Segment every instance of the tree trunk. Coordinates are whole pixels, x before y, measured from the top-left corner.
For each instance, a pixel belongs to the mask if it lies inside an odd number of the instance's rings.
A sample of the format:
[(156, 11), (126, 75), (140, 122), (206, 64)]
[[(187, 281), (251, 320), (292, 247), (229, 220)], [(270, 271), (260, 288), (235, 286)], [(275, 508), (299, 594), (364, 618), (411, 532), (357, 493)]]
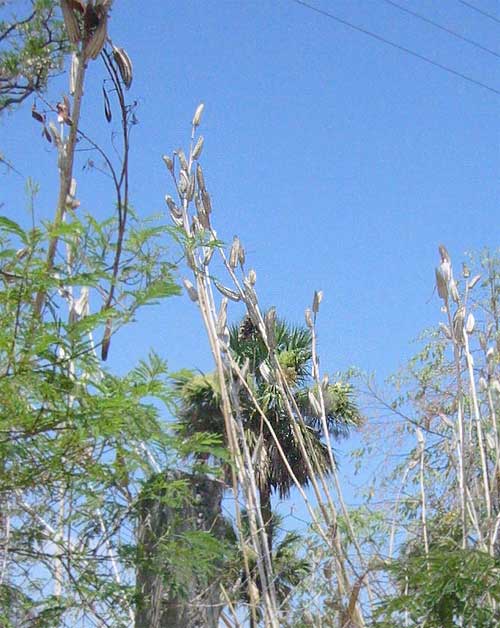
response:
[(221, 508), (223, 485), (206, 477), (179, 472), (166, 472), (166, 482), (185, 480), (189, 483), (188, 499), (183, 499), (181, 504), (171, 496), (167, 497), (165, 489), (160, 495), (147, 495), (139, 500), (138, 545), (140, 558), (137, 569), (137, 583), (138, 601), (135, 624), (135, 628), (217, 628), (222, 608), (218, 580), (213, 581), (209, 584), (201, 583), (194, 573), (186, 586), (176, 587), (176, 574), (167, 557), (162, 556), (162, 540), (182, 542), (182, 534), (197, 530), (209, 531), (221, 540), (227, 537), (228, 524), (223, 519)]

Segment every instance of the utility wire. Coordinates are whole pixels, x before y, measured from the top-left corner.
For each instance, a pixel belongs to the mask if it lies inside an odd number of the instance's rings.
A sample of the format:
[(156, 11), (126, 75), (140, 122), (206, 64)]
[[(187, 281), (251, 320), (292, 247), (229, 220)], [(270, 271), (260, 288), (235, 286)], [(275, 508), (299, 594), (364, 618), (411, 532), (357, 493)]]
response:
[(444, 65), (406, 47), (389, 40), (384, 37), (341, 18), (330, 12), (326, 11), (308, 3), (303, 0), (291, 0), (291, 1), (323, 16), (333, 20), (351, 29), (362, 33), (370, 37), (408, 54), (464, 80), (498, 95), (500, 95), (500, 90), (477, 80), (454, 69)]
[(426, 17), (403, 6), (392, 0), (381, 0), (392, 6), (433, 26), (473, 46), (498, 58), (500, 58), (500, 54), (495, 51), (488, 48), (479, 43), (460, 34), (453, 30), (441, 25), (438, 23)]
[(459, 0), (459, 2), (485, 16), (488, 17), (498, 23), (500, 23), (500, 19), (485, 11), (468, 2), (464, 0)]

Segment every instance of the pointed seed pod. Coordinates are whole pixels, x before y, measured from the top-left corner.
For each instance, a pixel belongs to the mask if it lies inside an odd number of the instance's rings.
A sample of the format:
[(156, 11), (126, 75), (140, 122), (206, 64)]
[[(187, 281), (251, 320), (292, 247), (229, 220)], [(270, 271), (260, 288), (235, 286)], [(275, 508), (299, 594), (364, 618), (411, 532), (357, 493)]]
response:
[(436, 285), (439, 297), (445, 301), (447, 300), (448, 296), (448, 281), (445, 277), (444, 273), (442, 271), (441, 265), (435, 268)]
[(240, 294), (228, 288), (219, 282), (218, 280), (214, 279), (214, 284), (217, 290), (224, 296), (231, 300), (236, 302), (240, 300)]
[(173, 199), (170, 195), (166, 195), (165, 198), (166, 203), (169, 208), (170, 212), (177, 216), (177, 217), (182, 218), (182, 214), (181, 210), (177, 207)]
[[(85, 45), (84, 54), (85, 59), (91, 59), (95, 60), (101, 52), (106, 42), (107, 36), (107, 21), (108, 17), (107, 12), (107, 8), (104, 8), (98, 12), (94, 11), (98, 16), (97, 26), (92, 33), (86, 28), (85, 37), (91, 36), (90, 37)], [(88, 4), (86, 8), (86, 15), (88, 13), (92, 5)]]
[(202, 190), (202, 194), (201, 196), (204, 208), (207, 215), (208, 217), (212, 211), (212, 209), (210, 197), (207, 191), (206, 190)]
[(248, 281), (251, 286), (253, 286), (256, 284), (257, 276), (255, 270), (251, 269), (248, 274)]
[(185, 278), (182, 280), (187, 293), (192, 302), (197, 302), (198, 300), (198, 293), (196, 289), (193, 285), (188, 279)]
[(122, 48), (113, 45), (113, 58), (117, 66), (122, 80), (126, 88), (129, 89), (132, 83), (133, 79), (133, 68), (132, 63), (129, 56), (126, 51)]
[(49, 128), (50, 134), (55, 144), (58, 148), (62, 148), (62, 142), (60, 134), (55, 124), (51, 121), (50, 123), (49, 121)]
[(456, 283), (454, 279), (452, 279), (449, 284), (451, 299), (458, 305), (460, 301), (460, 299)]
[(475, 320), (474, 315), (470, 312), (467, 317), (465, 328), (466, 332), (470, 335), (473, 331), (475, 326)]
[(465, 310), (463, 306), (460, 306), (456, 311), (453, 317), (453, 330), (455, 339), (458, 344), (463, 344), (464, 336), (464, 328)]
[(481, 278), (481, 275), (479, 274), (473, 277), (468, 284), (468, 289), (471, 290), (472, 290)]
[(78, 44), (81, 39), (81, 35), (79, 23), (74, 11), (74, 3), (70, 0), (61, 0), (60, 4), (63, 15), (64, 23), (69, 41), (73, 44)]
[(305, 318), (306, 324), (310, 330), (311, 329), (312, 329), (314, 325), (313, 322), (312, 312), (310, 308), (307, 308), (305, 311)]
[(228, 300), (225, 296), (221, 302), (221, 304), (218, 315), (216, 326), (216, 331), (219, 336), (220, 334), (227, 324), (227, 312)]
[(182, 169), (180, 172), (179, 181), (179, 191), (182, 196), (184, 196), (187, 194), (190, 184), (189, 176), (188, 175), (186, 170)]
[(238, 263), (239, 254), (239, 250), (241, 246), (240, 240), (239, 240), (238, 236), (233, 236), (233, 242), (231, 248), (228, 262), (230, 267), (234, 270)]
[(500, 395), (500, 382), (496, 378), (492, 380), (491, 385), (492, 390), (498, 395)]
[(485, 391), (487, 390), (488, 386), (487, 387), (487, 382), (485, 378), (481, 376), (478, 381), (479, 389), (484, 392)]
[(441, 259), (442, 262), (446, 262), (450, 263), (451, 260), (448, 252), (446, 248), (443, 244), (440, 244), (438, 248)]
[(462, 274), (465, 279), (469, 278), (470, 276), (470, 270), (466, 263), (464, 262), (462, 262)]
[(188, 170), (188, 164), (184, 152), (180, 147), (176, 153), (178, 157), (181, 168), (187, 172)]
[(198, 139), (196, 144), (193, 150), (192, 157), (193, 160), (197, 160), (200, 156), (202, 152), (204, 143), (204, 139), (201, 135)]
[(189, 183), (187, 191), (187, 198), (190, 203), (193, 199), (195, 190), (195, 177), (192, 173), (189, 177)]
[(32, 117), (39, 122), (43, 124), (45, 124), (45, 116), (39, 113), (36, 109), (34, 104), (33, 103), (32, 110)]
[(267, 341), (270, 349), (273, 350), (276, 346), (276, 307), (271, 307), (266, 313), (264, 318), (264, 322), (266, 331)]
[(319, 310), (319, 306), (322, 300), (323, 296), (323, 292), (321, 291), (315, 291), (314, 294), (312, 308), (313, 313), (317, 314)]
[(78, 56), (76, 53), (72, 53), (72, 58), (70, 70), (70, 76), (69, 91), (70, 95), (74, 95), (76, 86), (76, 78), (78, 71), (80, 61)]
[(162, 158), (167, 168), (170, 172), (173, 172), (174, 168), (174, 166), (173, 161), (171, 157), (167, 155), (163, 155), (163, 157)]
[(196, 167), (196, 174), (198, 186), (201, 192), (206, 192), (206, 190), (204, 178), (202, 169), (200, 164), (198, 163)]
[(106, 119), (108, 123), (110, 123), (112, 119), (112, 113), (109, 98), (105, 89), (104, 86), (102, 88), (104, 100), (104, 110)]
[(192, 122), (193, 127), (198, 127), (201, 121), (201, 119), (204, 109), (204, 103), (200, 103), (197, 108), (194, 115)]

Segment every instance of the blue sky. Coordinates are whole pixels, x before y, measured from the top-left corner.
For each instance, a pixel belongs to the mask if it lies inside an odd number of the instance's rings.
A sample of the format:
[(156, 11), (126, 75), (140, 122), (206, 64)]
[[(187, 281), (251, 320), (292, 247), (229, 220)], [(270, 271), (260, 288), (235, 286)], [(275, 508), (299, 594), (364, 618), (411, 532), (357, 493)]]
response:
[[(380, 381), (401, 366), (416, 348), (409, 342), (440, 317), (438, 298), (432, 295), (438, 243), (445, 242), (457, 266), (466, 250), (499, 246), (499, 96), (288, 0), (152, 2), (115, 2), (109, 31), (115, 43), (127, 49), (135, 68), (130, 97), (138, 100), (138, 125), (134, 128), (132, 152), (132, 201), (141, 216), (164, 210), (163, 196), (172, 189), (160, 156), (188, 143), (192, 115), (199, 101), (207, 104), (201, 130), (206, 140), (202, 161), (214, 205), (214, 224), (220, 238), (229, 242), (238, 233), (246, 248), (249, 266), (256, 269), (262, 305), (276, 305), (280, 315), (299, 323), (315, 289), (325, 291), (319, 322), (319, 339), (323, 370), (332, 371), (353, 366), (376, 373)], [(399, 11), (383, 0), (310, 0), (317, 7), (500, 90), (498, 58)], [(110, 364), (123, 371), (152, 346), (168, 360), (172, 370), (183, 367), (211, 368), (210, 356), (195, 306), (183, 296), (140, 314), (137, 323), (113, 340)], [(0, 152), (42, 186), (36, 208), (40, 216), (51, 217), (56, 199), (56, 156), (29, 115), (31, 103), (0, 121)], [(455, 0), (400, 0), (401, 4), (499, 53), (500, 24)], [(101, 91), (102, 69), (94, 62), (88, 71), (82, 125), (99, 139), (110, 133), (104, 118)], [(82, 208), (103, 216), (112, 211), (112, 192), (101, 175), (82, 173), (83, 157), (75, 166)], [(17, 219), (28, 220), (21, 177), (1, 171), (0, 202), (6, 202), (2, 211)], [(500, 19), (497, 1), (475, 0), (475, 5)], [(55, 101), (67, 90), (65, 77), (54, 83), (50, 95)]]

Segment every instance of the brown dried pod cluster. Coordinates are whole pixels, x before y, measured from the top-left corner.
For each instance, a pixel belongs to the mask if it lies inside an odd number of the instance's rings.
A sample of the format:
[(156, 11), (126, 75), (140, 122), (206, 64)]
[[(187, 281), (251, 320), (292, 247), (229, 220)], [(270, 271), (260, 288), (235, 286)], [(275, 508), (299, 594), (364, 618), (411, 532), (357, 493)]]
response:
[(60, 2), (68, 38), (72, 44), (76, 44), (83, 43), (83, 51), (85, 59), (95, 59), (100, 53), (107, 39), (107, 23), (112, 0), (91, 0), (85, 3), (81, 0), (62, 0)]
[(113, 45), (113, 58), (117, 66), (122, 80), (126, 88), (129, 89), (132, 83), (133, 77), (133, 70), (132, 63), (129, 56), (126, 51), (122, 48)]

